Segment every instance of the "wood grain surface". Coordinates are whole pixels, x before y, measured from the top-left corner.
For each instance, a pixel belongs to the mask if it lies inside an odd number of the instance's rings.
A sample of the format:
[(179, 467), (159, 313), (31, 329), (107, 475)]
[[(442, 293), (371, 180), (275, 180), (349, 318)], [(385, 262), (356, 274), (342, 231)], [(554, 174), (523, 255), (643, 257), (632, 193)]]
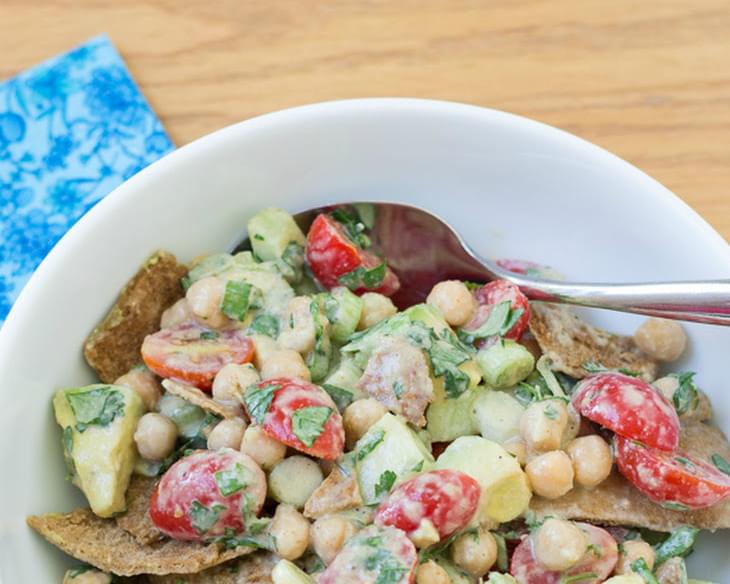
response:
[(324, 100), (366, 96), (415, 96), (461, 101), (514, 112), (560, 127), (596, 143), (630, 161), (671, 188), (730, 240), (730, 0), (487, 0), (339, 1), (305, 0), (0, 0), (0, 78), (5, 78), (103, 31), (109, 34), (178, 146), (230, 123), (281, 108)]

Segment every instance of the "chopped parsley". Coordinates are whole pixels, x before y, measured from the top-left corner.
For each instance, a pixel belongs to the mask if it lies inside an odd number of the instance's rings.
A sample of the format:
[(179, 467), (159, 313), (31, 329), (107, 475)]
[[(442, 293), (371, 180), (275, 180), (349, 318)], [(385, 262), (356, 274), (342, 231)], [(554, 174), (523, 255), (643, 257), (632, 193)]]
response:
[(459, 334), (461, 339), (467, 344), (471, 344), (478, 339), (483, 339), (496, 336), (503, 336), (508, 333), (521, 317), (524, 311), (520, 308), (514, 309), (512, 307), (511, 301), (507, 300), (494, 306), (489, 313), (486, 320), (476, 330), (460, 330)]
[(389, 550), (381, 547), (377, 549), (373, 554), (365, 558), (364, 567), (367, 571), (378, 573), (374, 584), (397, 584), (409, 570), (400, 562), (395, 558)]
[(112, 422), (116, 417), (123, 415), (125, 403), (123, 393), (109, 386), (104, 386), (89, 391), (85, 390), (72, 390), (65, 392), (66, 399), (74, 414), (76, 421), (76, 430), (83, 432), (91, 425), (106, 426)]
[(336, 404), (338, 410), (343, 411), (353, 401), (354, 397), (353, 393), (348, 390), (332, 384), (323, 384), (322, 386)]
[(477, 528), (472, 528), (465, 531), (456, 532), (447, 538), (431, 546), (424, 548), (419, 551), (419, 563), (424, 563), (429, 560), (445, 556), (449, 548), (454, 541), (462, 536), (469, 535), (478, 535), (478, 531)]
[(581, 366), (585, 371), (592, 374), (606, 372), (616, 372), (633, 377), (640, 377), (640, 373), (636, 371), (630, 370), (626, 368), (622, 368), (612, 369), (608, 368), (601, 364), (594, 361), (587, 361)]
[(694, 381), (695, 372), (681, 372), (668, 375), (678, 380), (678, 386), (672, 395), (672, 402), (679, 416), (697, 408), (699, 404), (699, 398), (698, 389)]
[(375, 486), (375, 497), (380, 499), (381, 495), (389, 493), (394, 484), (397, 477), (395, 473), (390, 470), (386, 470), (381, 474), (377, 483)]
[(354, 215), (344, 208), (338, 208), (331, 212), (331, 217), (343, 226), (348, 237), (355, 244), (362, 248), (368, 248), (371, 244), (370, 238), (365, 233), (366, 229), (366, 225), (360, 220), (358, 216)]
[(214, 340), (218, 339), (220, 335), (218, 332), (214, 331), (203, 331), (200, 335), (200, 340)]
[(202, 504), (197, 500), (193, 500), (191, 504), (188, 513), (192, 527), (201, 535), (205, 535), (218, 521), (222, 513), (228, 510), (226, 506), (219, 503), (214, 503), (210, 508)]
[(403, 394), (405, 390), (404, 389), (403, 383), (399, 380), (398, 380), (393, 383), (393, 390), (395, 395), (397, 399), (400, 399)]
[(718, 470), (727, 475), (730, 475), (730, 463), (723, 458), (720, 454), (714, 453), (711, 458), (712, 462)]
[(280, 327), (278, 318), (273, 315), (265, 313), (261, 313), (255, 316), (249, 328), (249, 333), (265, 335), (275, 339), (279, 334)]
[(214, 474), (215, 481), (222, 496), (226, 497), (243, 490), (248, 484), (247, 480), (249, 472), (242, 464), (236, 463), (232, 469), (219, 471)]
[(272, 383), (262, 387), (256, 384), (249, 386), (244, 393), (244, 402), (247, 410), (251, 418), (258, 424), (262, 424), (273, 400), (275, 391), (281, 388), (281, 385)]
[(292, 430), (296, 437), (307, 447), (311, 447), (321, 434), (327, 421), (333, 412), (332, 408), (320, 406), (311, 406), (298, 409), (292, 414)]
[(374, 289), (381, 285), (385, 277), (387, 268), (386, 263), (382, 262), (376, 267), (369, 269), (360, 266), (349, 272), (342, 275), (338, 278), (338, 283), (352, 290), (356, 290), (361, 288), (370, 289)]
[(243, 321), (249, 310), (252, 298), (253, 286), (247, 282), (241, 281), (228, 281), (226, 284), (224, 295), (221, 305), (221, 312), (226, 316), (234, 320)]
[(672, 557), (685, 557), (691, 552), (695, 543), (700, 530), (696, 528), (685, 526), (674, 529), (670, 536), (663, 542), (655, 547), (655, 565), (660, 565)]
[(638, 559), (631, 563), (631, 570), (637, 574), (643, 579), (646, 584), (659, 584), (657, 580), (652, 571), (647, 564), (643, 557)]
[(385, 435), (385, 431), (379, 430), (371, 434), (369, 432), (358, 444), (356, 459), (357, 461), (361, 461), (379, 446), (383, 441)]

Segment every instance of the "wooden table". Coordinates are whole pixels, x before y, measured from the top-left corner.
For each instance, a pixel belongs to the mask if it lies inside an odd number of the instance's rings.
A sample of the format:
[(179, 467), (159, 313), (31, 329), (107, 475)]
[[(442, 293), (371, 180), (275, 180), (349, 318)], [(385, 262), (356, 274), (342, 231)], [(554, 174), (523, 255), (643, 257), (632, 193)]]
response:
[(563, 128), (596, 143), (634, 163), (684, 198), (729, 240), (730, 236), (730, 0), (495, 0), (491, 1), (439, 0), (387, 1), (260, 0), (0, 0), (0, 79), (9, 76), (101, 32), (108, 32), (178, 146), (230, 123), (273, 110), (317, 101), (362, 96), (415, 96), (462, 101), (514, 112)]

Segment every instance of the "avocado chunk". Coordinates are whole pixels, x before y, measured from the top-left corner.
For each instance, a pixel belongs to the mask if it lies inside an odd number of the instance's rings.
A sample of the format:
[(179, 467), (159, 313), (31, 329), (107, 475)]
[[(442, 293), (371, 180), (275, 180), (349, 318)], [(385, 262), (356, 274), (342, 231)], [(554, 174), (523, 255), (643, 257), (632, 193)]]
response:
[(72, 482), (83, 491), (93, 512), (100, 517), (109, 517), (126, 509), (125, 495), (137, 456), (133, 436), (139, 419), (145, 412), (144, 403), (136, 392), (128, 387), (102, 384), (96, 384), (83, 387), (62, 389), (55, 393), (53, 403), (56, 420), (63, 430), (64, 453)]

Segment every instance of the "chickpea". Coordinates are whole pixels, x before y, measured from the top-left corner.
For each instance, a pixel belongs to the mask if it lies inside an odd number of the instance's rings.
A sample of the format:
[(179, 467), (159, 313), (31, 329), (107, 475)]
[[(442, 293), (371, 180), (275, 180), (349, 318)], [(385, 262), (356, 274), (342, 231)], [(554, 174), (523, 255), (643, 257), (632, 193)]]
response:
[(521, 466), (525, 465), (527, 461), (527, 447), (524, 441), (518, 438), (507, 441), (503, 446), (506, 451), (516, 458), (516, 459)]
[(451, 584), (451, 580), (445, 569), (432, 560), (429, 560), (418, 567), (416, 579), (416, 584)]
[(279, 462), (284, 459), (286, 452), (286, 445), (268, 436), (260, 426), (252, 425), (245, 429), (240, 448), (241, 452), (248, 455), (265, 470), (270, 470)]
[(586, 552), (588, 543), (584, 532), (572, 522), (553, 518), (548, 518), (533, 535), (533, 548), (536, 559), (546, 570), (562, 572), (569, 569), (579, 562)]
[(194, 316), (185, 297), (176, 302), (162, 313), (160, 324), (160, 328), (163, 329), (171, 328), (188, 321), (194, 320)]
[(139, 419), (135, 433), (134, 438), (139, 454), (146, 459), (156, 461), (162, 460), (171, 453), (174, 448), (177, 437), (177, 427), (171, 419), (161, 414), (155, 413), (146, 413)]
[(253, 365), (249, 364), (242, 365), (231, 363), (226, 365), (216, 374), (212, 388), (212, 395), (215, 400), (221, 402), (238, 402), (244, 391), (251, 385), (260, 381), (260, 377)]
[(353, 402), (343, 411), (343, 423), (346, 436), (347, 450), (351, 449), (360, 438), (366, 433), (368, 429), (387, 413), (387, 409), (379, 402), (372, 398), (365, 398)]
[(154, 411), (159, 400), (162, 394), (162, 389), (160, 384), (154, 374), (145, 368), (140, 367), (131, 370), (117, 379), (114, 384), (128, 387), (134, 390), (140, 396), (148, 411)]
[(660, 361), (669, 362), (677, 360), (685, 350), (687, 342), (686, 334), (681, 326), (677, 321), (657, 318), (649, 318), (637, 329), (634, 335), (634, 340), (640, 349), (649, 356)]
[(363, 306), (360, 320), (358, 324), (358, 330), (363, 330), (371, 327), (383, 320), (397, 313), (397, 309), (391, 300), (387, 297), (381, 294), (372, 292), (367, 292), (362, 295)]
[(525, 411), (520, 420), (520, 433), (530, 450), (539, 451), (558, 450), (561, 446), (562, 438), (568, 424), (568, 407), (562, 400), (543, 400), (532, 403)]
[(209, 450), (219, 450), (223, 448), (240, 449), (246, 428), (246, 424), (242, 418), (234, 418), (232, 419), (225, 419), (219, 422), (212, 430), (208, 436), (207, 441), (207, 446)]
[(254, 345), (254, 364), (257, 370), (261, 371), (264, 363), (268, 358), (271, 355), (279, 349), (277, 342), (267, 335), (255, 334), (250, 336), (251, 339)]
[(333, 515), (319, 518), (313, 523), (310, 529), (310, 536), (313, 548), (316, 553), (326, 564), (330, 564), (343, 546), (356, 532), (355, 527), (348, 521), (341, 516)]
[(470, 321), (476, 308), (476, 302), (472, 294), (463, 282), (455, 280), (450, 280), (438, 283), (433, 287), (427, 298), (426, 302), (438, 310), (450, 326), (462, 326)]
[(572, 461), (576, 483), (585, 487), (591, 488), (595, 487), (605, 480), (611, 473), (613, 461), (610, 446), (604, 439), (597, 435), (590, 435), (577, 438), (569, 444), (566, 450)]
[(455, 564), (476, 577), (480, 577), (486, 574), (496, 562), (498, 553), (496, 540), (490, 532), (480, 527), (476, 534), (469, 533), (461, 536), (452, 543), (451, 550), (451, 557)]
[(314, 319), (310, 309), (312, 301), (311, 298), (304, 296), (297, 296), (290, 301), (287, 308), (287, 314), (283, 330), (278, 339), (279, 345), (284, 349), (290, 349), (298, 352), (301, 354), (306, 354), (314, 348), (316, 335)]
[(656, 389), (670, 401), (673, 399), (674, 392), (679, 388), (679, 378), (669, 375), (655, 380), (652, 384)]
[(556, 450), (537, 456), (526, 465), (525, 470), (533, 490), (536, 494), (549, 499), (555, 499), (561, 497), (573, 488), (574, 471), (570, 457), (564, 451)]
[(299, 455), (292, 455), (281, 461), (269, 472), (268, 485), (269, 496), (277, 502), (290, 504), (298, 509), (303, 509), (307, 501), (323, 481), (324, 477), (319, 465), (312, 459)]
[(63, 584), (111, 584), (112, 580), (111, 575), (92, 569), (90, 569), (77, 574), (75, 570), (68, 570), (65, 575), (63, 580)]
[(186, 293), (186, 298), (191, 311), (201, 322), (214, 328), (220, 328), (228, 324), (229, 320), (221, 311), (221, 306), (225, 293), (226, 283), (222, 280), (216, 277), (207, 277), (194, 282), (188, 289)]
[(655, 552), (651, 545), (642, 540), (629, 540), (622, 543), (620, 547), (620, 552), (615, 571), (617, 575), (629, 574), (633, 573), (631, 566), (632, 563), (642, 557), (651, 571), (653, 569), (655, 561)]
[(310, 525), (306, 518), (291, 505), (278, 504), (270, 526), (270, 533), (274, 539), (276, 551), (282, 558), (292, 561), (302, 556), (309, 544), (309, 533)]
[(280, 350), (271, 354), (265, 361), (261, 370), (261, 375), (262, 379), (269, 379), (281, 377), (294, 378), (302, 379), (307, 381), (311, 381), (311, 374), (302, 357), (298, 352), (291, 350)]

